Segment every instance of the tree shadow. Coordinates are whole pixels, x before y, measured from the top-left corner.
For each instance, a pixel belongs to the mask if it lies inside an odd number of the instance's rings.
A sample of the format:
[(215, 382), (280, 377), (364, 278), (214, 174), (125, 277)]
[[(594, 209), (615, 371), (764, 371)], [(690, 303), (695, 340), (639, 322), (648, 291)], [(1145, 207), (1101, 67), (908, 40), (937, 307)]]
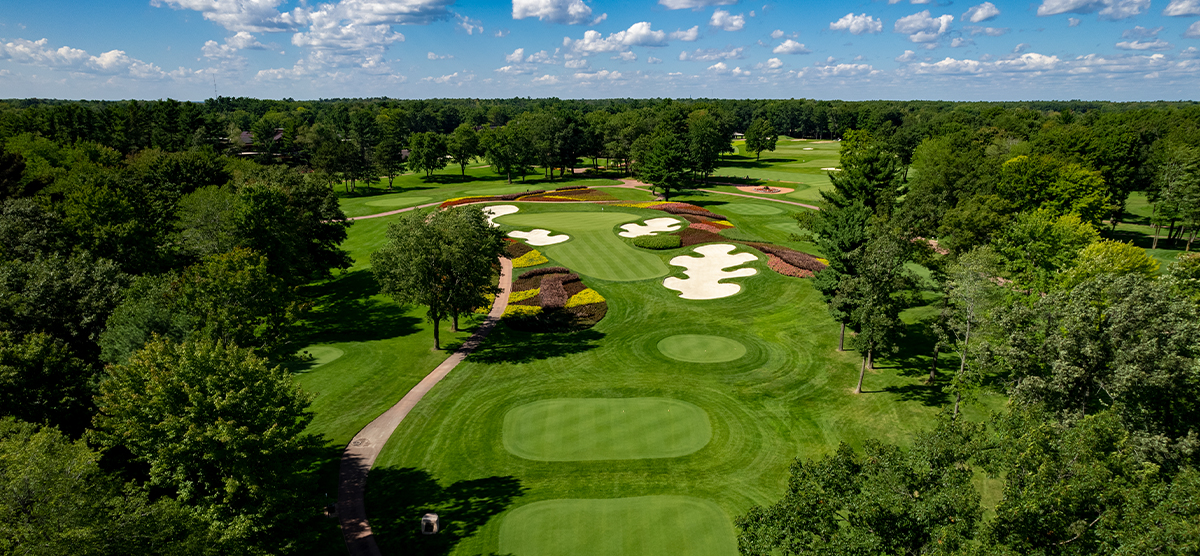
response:
[(305, 293), (317, 299), (315, 308), (307, 314), (296, 336), (296, 342), (306, 345), (317, 342), (370, 341), (409, 335), (418, 332), (421, 319), (407, 315), (408, 308), (387, 300), (373, 298), (379, 293), (379, 287), (369, 270), (357, 270), (343, 274), (339, 277), (311, 287)]
[(940, 407), (949, 401), (949, 395), (942, 390), (947, 379), (946, 369), (954, 363), (944, 347), (938, 362), (940, 379), (931, 384), (925, 383), (933, 362), (932, 355), (937, 339), (930, 326), (924, 320), (904, 325), (904, 340), (900, 342), (898, 351), (888, 359), (898, 376), (920, 381), (904, 385), (884, 387), (883, 391), (896, 394), (904, 401), (916, 401), (930, 407)]
[[(472, 536), (493, 517), (504, 511), (527, 490), (516, 477), (508, 476), (495, 476), (486, 478), (460, 481), (444, 487), (427, 471), (413, 468), (383, 468), (372, 469), (367, 482), (365, 501), (371, 526), (381, 551), (386, 554), (427, 555), (449, 555), (461, 541)], [(437, 513), (441, 530), (435, 534), (427, 535), (420, 532), (420, 519), (426, 513)]]
[(507, 363), (523, 363), (581, 353), (597, 348), (605, 334), (591, 329), (569, 332), (547, 333), (533, 333), (516, 330), (502, 324), (495, 328), (479, 348), (467, 357), (468, 361), (486, 364)]

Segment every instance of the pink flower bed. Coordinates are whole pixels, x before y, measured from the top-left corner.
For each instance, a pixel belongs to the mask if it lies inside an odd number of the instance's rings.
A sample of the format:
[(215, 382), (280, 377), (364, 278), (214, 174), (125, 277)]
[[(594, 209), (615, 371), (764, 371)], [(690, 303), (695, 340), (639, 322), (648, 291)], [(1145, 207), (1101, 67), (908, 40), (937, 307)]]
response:
[(811, 271), (799, 268), (787, 263), (780, 258), (772, 254), (768, 254), (768, 266), (773, 270), (782, 275), (801, 278), (810, 278), (814, 276)]
[(689, 228), (706, 231), (712, 233), (716, 234), (720, 232), (722, 228), (711, 224), (705, 223), (689, 223)]

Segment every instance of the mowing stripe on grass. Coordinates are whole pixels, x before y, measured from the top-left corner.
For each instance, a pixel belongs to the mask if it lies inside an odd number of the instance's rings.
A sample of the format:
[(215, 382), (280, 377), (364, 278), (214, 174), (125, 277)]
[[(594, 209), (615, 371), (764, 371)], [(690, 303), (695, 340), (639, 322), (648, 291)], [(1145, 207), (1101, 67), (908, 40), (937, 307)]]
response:
[(741, 215), (768, 215), (779, 214), (785, 211), (781, 208), (774, 206), (755, 204), (732, 203), (721, 206), (718, 210)]
[(433, 200), (433, 197), (402, 197), (398, 196), (370, 201), (363, 203), (367, 206), (378, 207), (402, 207), (419, 205)]
[(676, 554), (694, 556), (731, 556), (737, 554), (735, 535), (730, 519), (714, 502), (686, 496), (644, 496), (612, 499), (566, 499), (537, 502), (517, 508), (507, 515), (501, 525), (499, 536), (499, 552), (521, 556), (560, 555), (584, 556), (595, 555), (653, 555)]
[(498, 218), (496, 222), (512, 226), (545, 228), (566, 233), (574, 238), (570, 241), (543, 249), (544, 254), (581, 274), (609, 281), (633, 281), (650, 279), (666, 275), (668, 270), (659, 257), (647, 252), (637, 250), (618, 238), (612, 229), (615, 225), (641, 219), (637, 215), (617, 211), (603, 212), (520, 213)]
[(679, 400), (664, 398), (563, 398), (535, 402), (517, 407), (505, 414), (503, 428), (503, 444), (508, 451), (522, 458), (544, 461), (583, 461), (677, 457), (692, 453), (704, 447), (712, 437), (711, 425), (706, 412), (698, 406)]

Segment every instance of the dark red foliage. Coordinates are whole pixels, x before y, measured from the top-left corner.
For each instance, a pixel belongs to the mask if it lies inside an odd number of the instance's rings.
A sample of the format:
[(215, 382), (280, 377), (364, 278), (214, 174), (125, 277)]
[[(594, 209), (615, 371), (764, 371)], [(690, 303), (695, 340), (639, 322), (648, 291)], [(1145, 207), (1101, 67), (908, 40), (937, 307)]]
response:
[(773, 270), (782, 275), (803, 278), (810, 278), (814, 275), (812, 271), (801, 269), (789, 264), (773, 254), (768, 254), (768, 266)]
[(506, 239), (505, 248), (507, 256), (511, 259), (516, 259), (534, 250), (522, 243)]
[(815, 257), (806, 253), (775, 245), (765, 243), (745, 242), (746, 245), (753, 247), (766, 254), (776, 256), (784, 262), (799, 269), (814, 272), (820, 271), (827, 266), (817, 261)]
[(526, 271), (519, 276), (518, 279), (525, 279), (540, 275), (555, 274), (570, 274), (570, 270), (564, 267), (544, 267), (542, 268), (538, 268)]
[(541, 282), (539, 295), (543, 309), (560, 309), (564, 307), (569, 298), (564, 283), (568, 278), (572, 278), (578, 279), (578, 275), (568, 274), (554, 274), (544, 277)]
[(714, 233), (707, 231), (689, 227), (685, 228), (674, 234), (679, 236), (681, 240), (681, 246), (685, 247), (705, 243), (728, 241), (728, 239)]

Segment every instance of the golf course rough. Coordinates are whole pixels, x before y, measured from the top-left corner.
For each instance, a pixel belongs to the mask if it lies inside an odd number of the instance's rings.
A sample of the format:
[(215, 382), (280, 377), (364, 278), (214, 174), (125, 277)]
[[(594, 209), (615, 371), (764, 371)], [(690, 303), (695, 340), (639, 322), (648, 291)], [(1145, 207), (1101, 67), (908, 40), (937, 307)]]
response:
[(564, 398), (541, 400), (513, 408), (505, 414), (502, 435), (504, 447), (511, 453), (522, 458), (540, 461), (576, 461), (623, 460), (679, 457), (698, 451), (711, 440), (712, 428), (707, 413), (696, 405), (681, 400), (666, 398), (643, 397), (639, 398)]
[(732, 244), (710, 244), (699, 246), (693, 250), (702, 257), (695, 257), (683, 255), (671, 259), (670, 264), (687, 268), (684, 273), (688, 278), (667, 277), (662, 285), (669, 289), (681, 292), (680, 297), (684, 299), (699, 300), (717, 299), (736, 295), (742, 288), (737, 284), (719, 283), (724, 279), (752, 276), (758, 273), (755, 268), (742, 268), (729, 271), (723, 269), (737, 266), (758, 260), (756, 255), (749, 253), (729, 254), (736, 248)]
[(523, 556), (548, 555), (603, 556), (623, 554), (640, 555), (737, 556), (735, 532), (730, 517), (713, 502), (692, 497), (659, 495), (609, 499), (564, 499), (536, 502), (517, 508), (505, 516), (499, 531), (499, 553)]
[(694, 363), (720, 363), (734, 361), (743, 357), (746, 353), (746, 348), (742, 343), (732, 339), (720, 336), (690, 334), (669, 336), (658, 342), (657, 347), (662, 354), (676, 360)]
[(504, 225), (528, 228), (543, 228), (570, 235), (574, 239), (570, 242), (544, 247), (545, 254), (559, 263), (580, 274), (609, 281), (635, 281), (656, 278), (667, 274), (668, 270), (659, 257), (632, 247), (617, 237), (612, 231), (615, 225), (640, 219), (637, 215), (619, 211), (602, 212), (559, 212), (512, 214), (497, 218)]

